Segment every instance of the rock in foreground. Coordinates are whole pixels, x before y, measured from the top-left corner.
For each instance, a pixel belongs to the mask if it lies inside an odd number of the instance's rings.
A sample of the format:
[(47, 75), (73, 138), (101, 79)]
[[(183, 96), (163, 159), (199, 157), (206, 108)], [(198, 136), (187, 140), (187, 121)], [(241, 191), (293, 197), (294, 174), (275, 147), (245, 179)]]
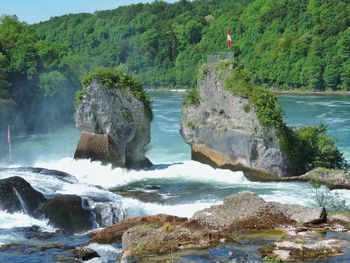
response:
[(124, 252), (123, 259), (127, 260), (148, 255), (156, 255), (164, 253), (171, 253), (187, 249), (204, 248), (215, 246), (221, 243), (230, 242), (235, 242), (233, 232), (248, 229), (258, 230), (263, 229), (281, 229), (286, 226), (296, 226), (297, 222), (303, 215), (308, 214), (308, 218), (309, 222), (298, 222), (301, 223), (319, 223), (324, 221), (326, 215), (323, 209), (313, 209), (297, 205), (289, 205), (273, 202), (267, 202), (252, 192), (242, 192), (242, 193), (225, 197), (223, 205), (218, 205), (199, 211), (190, 219), (166, 215), (147, 216), (124, 219), (121, 223), (93, 233), (91, 242), (102, 243), (114, 243), (122, 240), (122, 243)]
[[(150, 161), (145, 157), (145, 150), (150, 142), (150, 130), (151, 114), (150, 109), (146, 108), (145, 101), (149, 102), (142, 88), (141, 84), (132, 78), (122, 74), (113, 76), (111, 87), (97, 76), (92, 78), (85, 90), (82, 100), (76, 112), (75, 119), (77, 127), (81, 130), (81, 136), (75, 153), (74, 158), (84, 158), (101, 161), (105, 163), (110, 163), (114, 166), (121, 167), (135, 168), (146, 167), (151, 165)], [(143, 101), (137, 98), (131, 91), (136, 85), (139, 90), (137, 94), (142, 94)], [(117, 85), (127, 85), (124, 83), (118, 83), (129, 78), (128, 87), (120, 87)]]
[(195, 213), (191, 220), (197, 221), (200, 224), (215, 229), (270, 229), (283, 225), (291, 224), (292, 222), (313, 223), (321, 223), (326, 221), (326, 213), (324, 208), (317, 208), (313, 209), (298, 205), (283, 204), (275, 202), (267, 202), (252, 192), (246, 191), (239, 194), (226, 197), (222, 205), (213, 206)]

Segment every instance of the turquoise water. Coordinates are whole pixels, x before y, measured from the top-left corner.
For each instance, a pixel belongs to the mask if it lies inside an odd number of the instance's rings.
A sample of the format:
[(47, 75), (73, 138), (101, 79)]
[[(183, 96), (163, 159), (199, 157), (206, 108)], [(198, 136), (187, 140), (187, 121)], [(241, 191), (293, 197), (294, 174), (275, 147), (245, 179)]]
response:
[[(87, 160), (77, 160), (72, 159), (79, 136), (79, 132), (72, 123), (49, 134), (37, 134), (32, 136), (17, 138), (13, 136), (13, 166), (32, 166), (58, 170), (70, 173), (77, 179), (75, 184), (62, 183), (51, 177), (42, 177), (38, 174), (30, 172), (19, 172), (15, 170), (11, 172), (0, 172), (0, 179), (16, 175), (23, 177), (36, 189), (46, 195), (63, 194), (74, 194), (86, 197), (98, 197), (109, 202), (122, 202), (126, 217), (135, 215), (164, 213), (190, 217), (194, 212), (212, 205), (221, 203), (225, 196), (245, 190), (253, 191), (266, 200), (315, 206), (314, 189), (308, 183), (269, 183), (251, 182), (246, 179), (241, 172), (234, 172), (227, 170), (217, 169), (190, 160), (190, 147), (184, 143), (179, 133), (180, 125), (181, 106), (184, 93), (160, 93), (150, 92), (153, 101), (154, 119), (151, 129), (152, 135), (151, 147), (147, 154), (150, 159), (155, 165), (152, 169), (136, 171), (118, 168), (112, 170), (110, 166), (103, 166), (98, 162), (91, 162)], [(328, 124), (329, 134), (337, 138), (337, 144), (343, 152), (348, 160), (350, 160), (349, 132), (350, 128), (350, 103), (347, 96), (333, 95), (331, 96), (279, 96), (279, 100), (286, 113), (286, 122), (291, 125), (315, 125), (321, 122)], [(21, 244), (26, 238), (14, 231), (3, 229), (14, 229), (18, 227), (37, 225), (44, 229), (51, 229), (47, 221), (41, 221), (19, 213), (15, 214), (9, 214), (4, 211), (0, 211), (0, 245), (14, 242)], [(109, 190), (115, 189), (132, 192), (138, 191), (158, 196), (162, 201), (141, 201), (134, 198), (122, 198)], [(214, 262), (219, 259), (226, 250), (222, 249), (217, 250), (213, 249), (203, 256), (192, 256), (183, 262), (193, 260), (192, 262)], [(335, 192), (350, 205), (350, 191), (343, 190)], [(0, 162), (0, 166), (8, 166), (8, 160), (5, 154), (6, 150), (1, 149), (3, 158)], [(26, 256), (21, 254), (15, 258)], [(51, 257), (50, 252), (46, 256)]]
[[(334, 137), (337, 141), (337, 145), (345, 155), (346, 159), (350, 161), (350, 96), (344, 95), (286, 95), (278, 97), (280, 103), (285, 112), (285, 120), (288, 125), (296, 126), (307, 125), (316, 125), (322, 122), (328, 125), (328, 133)], [(190, 159), (190, 147), (184, 143), (179, 133), (180, 127), (179, 123), (181, 112), (182, 100), (185, 93), (167, 92), (150, 92), (153, 103), (154, 119), (152, 123), (151, 131), (152, 137), (151, 148), (148, 154), (153, 163), (159, 164), (180, 162)], [(73, 156), (79, 136), (79, 131), (73, 123), (59, 129), (52, 133), (35, 135), (23, 137), (12, 137), (13, 149), (13, 162), (22, 165), (32, 165), (39, 161), (50, 161), (58, 160), (65, 157)], [(1, 152), (0, 164), (8, 162), (8, 149), (5, 147)], [(3, 141), (8, 140), (4, 136)]]
[(350, 96), (344, 95), (290, 95), (288, 96), (280, 96), (278, 97), (282, 107), (285, 111), (286, 118), (285, 119), (287, 124), (294, 126), (311, 125), (317, 125), (324, 122), (328, 128), (328, 132), (332, 137), (336, 139), (336, 143), (348, 161), (350, 161)]

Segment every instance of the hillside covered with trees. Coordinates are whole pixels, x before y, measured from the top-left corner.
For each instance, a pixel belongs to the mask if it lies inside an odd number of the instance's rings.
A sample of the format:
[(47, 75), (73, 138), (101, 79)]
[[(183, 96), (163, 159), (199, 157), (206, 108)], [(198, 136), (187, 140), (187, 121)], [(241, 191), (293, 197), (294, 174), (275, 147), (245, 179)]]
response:
[(147, 86), (153, 87), (162, 86), (190, 87), (195, 85), (197, 66), (205, 61), (206, 55), (229, 50), (225, 39), (228, 28), (232, 31), (234, 50), (239, 60), (251, 73), (252, 80), (256, 83), (283, 89), (294, 88), (345, 90), (350, 87), (350, 5), (348, 0), (310, 0), (306, 1), (292, 0), (205, 0), (189, 1), (183, 0), (172, 4), (156, 1), (151, 4), (140, 4), (123, 7), (114, 10), (97, 12), (93, 14), (83, 14), (62, 16), (34, 26), (40, 36), (51, 42), (57, 42), (66, 46), (72, 54), (78, 54), (83, 63), (92, 63), (104, 66), (112, 66), (121, 65), (138, 76)]
[[(30, 132), (37, 128), (44, 129), (72, 118), (74, 94), (81, 86), (80, 80), (87, 72), (98, 67), (118, 67), (133, 74), (148, 87), (195, 87), (198, 66), (206, 61), (206, 56), (218, 52), (234, 51), (236, 58), (250, 73), (251, 82), (263, 86), (283, 89), (350, 90), (350, 0), (311, 0), (307, 1), (291, 0), (203, 0), (190, 1), (182, 0), (172, 5), (158, 0), (150, 4), (137, 4), (106, 11), (99, 11), (92, 14), (73, 14), (53, 18), (48, 21), (33, 25), (28, 25), (19, 21), (14, 17), (3, 16), (0, 20), (0, 119), (1, 127), (15, 123), (18, 130)], [(230, 50), (226, 42), (226, 30), (232, 30), (233, 46)]]

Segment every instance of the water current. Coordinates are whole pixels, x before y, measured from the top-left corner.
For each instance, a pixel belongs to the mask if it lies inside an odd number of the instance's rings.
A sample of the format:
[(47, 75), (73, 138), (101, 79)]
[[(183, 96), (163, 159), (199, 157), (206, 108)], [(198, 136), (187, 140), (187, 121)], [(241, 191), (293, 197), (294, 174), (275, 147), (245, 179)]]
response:
[[(307, 183), (274, 183), (251, 182), (240, 172), (218, 169), (190, 160), (190, 147), (184, 143), (179, 132), (179, 123), (183, 93), (167, 92), (150, 92), (153, 103), (154, 118), (151, 130), (152, 136), (151, 147), (147, 154), (150, 160), (155, 164), (153, 168), (145, 170), (128, 170), (119, 168), (113, 169), (109, 166), (103, 166), (98, 162), (91, 162), (87, 160), (76, 160), (72, 158), (80, 132), (71, 124), (48, 134), (39, 134), (23, 137), (13, 137), (13, 162), (9, 166), (6, 155), (0, 162), (0, 166), (6, 169), (0, 169), (0, 180), (16, 175), (23, 177), (36, 189), (48, 197), (58, 194), (77, 194), (95, 203), (121, 204), (122, 217), (138, 215), (164, 213), (190, 217), (197, 211), (215, 204), (220, 204), (225, 196), (245, 190), (253, 191), (266, 200), (315, 206), (314, 189)], [(328, 132), (337, 139), (337, 144), (348, 161), (350, 161), (350, 101), (348, 96), (340, 95), (295, 95), (291, 96), (279, 96), (279, 100), (285, 112), (286, 123), (293, 126), (314, 125), (324, 122), (328, 127)], [(33, 241), (16, 228), (39, 226), (42, 231), (52, 232), (56, 230), (45, 220), (35, 219), (21, 212), (11, 214), (0, 210), (0, 244), (16, 243), (27, 244)], [(64, 181), (54, 176), (43, 176), (29, 169), (14, 169), (18, 167), (39, 167), (57, 170), (73, 175)], [(338, 190), (332, 192), (350, 205), (350, 191)], [(133, 193), (123, 197), (119, 193)], [(17, 259), (11, 254), (6, 259)], [(111, 222), (106, 219), (107, 226)], [(68, 242), (74, 242), (68, 237)], [(0, 261), (5, 258), (0, 255)]]

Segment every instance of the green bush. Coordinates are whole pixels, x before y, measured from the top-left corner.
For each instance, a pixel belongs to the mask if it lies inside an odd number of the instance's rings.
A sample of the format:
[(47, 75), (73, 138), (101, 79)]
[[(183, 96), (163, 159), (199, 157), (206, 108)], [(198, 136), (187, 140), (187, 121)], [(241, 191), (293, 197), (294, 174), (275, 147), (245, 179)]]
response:
[(124, 72), (118, 69), (110, 68), (97, 68), (97, 69), (87, 74), (82, 80), (83, 88), (76, 93), (76, 105), (79, 105), (86, 89), (93, 79), (97, 78), (105, 88), (110, 89), (121, 89), (129, 92), (137, 99), (142, 101), (144, 105), (146, 114), (152, 119), (151, 101), (148, 95), (144, 90), (142, 83), (140, 82), (133, 76), (125, 74)]
[(184, 100), (183, 104), (184, 106), (199, 105), (200, 103), (200, 97), (197, 89), (191, 89), (187, 94), (187, 95)]
[(307, 169), (310, 170), (317, 167), (323, 167), (331, 169), (347, 169), (348, 165), (343, 155), (336, 146), (333, 138), (326, 134), (327, 127), (323, 124), (319, 124), (321, 125), (315, 126), (303, 127), (295, 131), (306, 146), (305, 151), (307, 151)]

